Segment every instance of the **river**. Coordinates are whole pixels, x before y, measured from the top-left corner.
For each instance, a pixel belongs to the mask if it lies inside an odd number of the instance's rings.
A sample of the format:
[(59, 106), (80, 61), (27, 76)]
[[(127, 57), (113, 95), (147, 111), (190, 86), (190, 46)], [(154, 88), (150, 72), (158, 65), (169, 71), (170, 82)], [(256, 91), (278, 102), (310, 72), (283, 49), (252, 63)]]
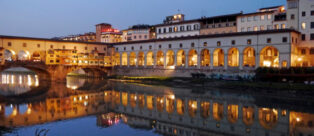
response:
[(82, 136), (100, 136), (104, 135), (113, 136), (119, 135), (124, 136), (149, 136), (170, 135), (187, 136), (228, 135), (273, 136), (307, 136), (314, 135), (314, 110), (313, 100), (300, 97), (294, 94), (277, 94), (271, 90), (269, 94), (255, 92), (253, 93), (240, 90), (225, 90), (210, 88), (177, 88), (162, 86), (156, 86), (144, 84), (113, 81), (96, 79), (87, 79), (72, 77), (67, 77), (66, 83), (62, 83), (38, 81), (37, 75), (30, 73), (22, 73), (18, 74), (6, 73), (1, 73), (0, 84), (0, 135), (9, 136), (67, 136), (71, 135)]

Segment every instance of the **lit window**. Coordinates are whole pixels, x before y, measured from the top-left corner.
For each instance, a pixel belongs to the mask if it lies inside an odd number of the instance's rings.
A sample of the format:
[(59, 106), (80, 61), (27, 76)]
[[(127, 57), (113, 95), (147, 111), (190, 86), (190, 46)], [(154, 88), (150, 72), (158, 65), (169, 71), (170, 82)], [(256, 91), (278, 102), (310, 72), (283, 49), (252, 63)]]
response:
[(261, 20), (263, 20), (265, 19), (265, 15), (261, 15), (260, 19), (261, 17)]
[(277, 24), (275, 25), (274, 26), (275, 29), (279, 29), (279, 25)]
[(265, 28), (262, 24), (262, 26), (260, 26), (260, 30), (262, 31), (266, 29)]
[(258, 27), (256, 26), (254, 26), (254, 31), (258, 31)]
[(271, 20), (272, 19), (272, 15), (270, 13), (267, 17), (268, 20)]
[(302, 22), (301, 27), (304, 31), (306, 28), (306, 23), (304, 22)]
[(281, 24), (281, 29), (285, 29), (286, 27), (286, 25), (285, 24)]

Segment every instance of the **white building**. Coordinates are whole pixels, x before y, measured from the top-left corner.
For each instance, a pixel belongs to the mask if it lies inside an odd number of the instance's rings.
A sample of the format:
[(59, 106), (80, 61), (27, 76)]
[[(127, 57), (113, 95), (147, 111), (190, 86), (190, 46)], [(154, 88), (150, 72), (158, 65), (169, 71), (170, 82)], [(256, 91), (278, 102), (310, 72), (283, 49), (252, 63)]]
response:
[(166, 38), (182, 37), (187, 36), (192, 36), (199, 35), (200, 33), (200, 21), (198, 20), (189, 20), (185, 21), (184, 19), (184, 15), (182, 14), (175, 14), (177, 15), (169, 16), (167, 17), (163, 24), (155, 25), (156, 31), (157, 39)]

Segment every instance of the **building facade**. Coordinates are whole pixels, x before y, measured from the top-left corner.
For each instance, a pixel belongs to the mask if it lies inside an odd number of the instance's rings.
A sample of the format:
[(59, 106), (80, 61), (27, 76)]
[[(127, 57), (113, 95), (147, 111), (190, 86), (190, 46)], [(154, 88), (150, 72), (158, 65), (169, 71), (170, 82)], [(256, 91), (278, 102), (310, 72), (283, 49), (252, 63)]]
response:
[(102, 23), (101, 24), (97, 24), (96, 27), (96, 42), (109, 43), (114, 43), (121, 42), (122, 40), (122, 32), (119, 31), (121, 30), (115, 29), (110, 25), (112, 24)]

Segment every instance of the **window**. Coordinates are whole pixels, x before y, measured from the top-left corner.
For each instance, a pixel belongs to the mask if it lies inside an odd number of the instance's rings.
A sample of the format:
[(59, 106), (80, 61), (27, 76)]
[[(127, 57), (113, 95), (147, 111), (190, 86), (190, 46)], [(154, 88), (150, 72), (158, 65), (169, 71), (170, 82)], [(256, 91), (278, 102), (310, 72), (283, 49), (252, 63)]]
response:
[(286, 43), (287, 41), (287, 37), (283, 37), (282, 40), (283, 43)]
[(241, 32), (244, 32), (245, 30), (245, 28), (243, 26), (241, 29)]
[(303, 18), (304, 17), (306, 16), (306, 12), (304, 10), (302, 13)]
[(207, 46), (207, 42), (204, 42), (203, 45), (205, 48)]
[(194, 47), (196, 45), (193, 43), (191, 43), (191, 47)]
[(281, 29), (285, 29), (286, 27), (286, 25), (285, 24), (281, 24)]
[(145, 34), (144, 39), (147, 39), (147, 35), (146, 36)]
[(151, 44), (149, 47), (150, 51), (152, 48)]
[(142, 48), (144, 47), (140, 46), (140, 50), (142, 50)]
[(265, 15), (261, 15), (260, 18), (261, 20), (265, 20)]
[(51, 60), (50, 59), (50, 63), (53, 63), (55, 61)]
[(142, 35), (139, 35), (139, 39), (142, 39)]
[(134, 47), (132, 45), (131, 50), (134, 50)]
[(37, 44), (37, 47), (40, 48), (40, 44)]
[(169, 32), (172, 32), (172, 27), (169, 27)]
[[(126, 47), (124, 47), (124, 50), (126, 50)], [(87, 49), (87, 48), (86, 47), (86, 49)]]
[(277, 24), (275, 24), (274, 27), (274, 29), (279, 29), (279, 25)]
[(138, 36), (134, 36), (133, 39), (136, 39), (137, 37)]
[(314, 27), (314, 22), (311, 22), (311, 29), (313, 29)]
[(248, 39), (247, 42), (248, 45), (251, 45), (252, 43), (251, 39)]
[(221, 46), (221, 42), (219, 41), (217, 41), (217, 45), (218, 47)]
[(306, 54), (306, 50), (305, 49), (301, 49), (301, 54), (304, 55)]
[(257, 21), (258, 20), (258, 16), (254, 16), (254, 21)]
[(187, 30), (190, 31), (191, 29), (191, 25), (187, 25)]
[(159, 28), (158, 31), (158, 33), (161, 33), (161, 28)]
[(311, 16), (314, 16), (314, 10), (311, 11)]
[(267, 38), (267, 43), (271, 43), (271, 38)]
[(314, 33), (311, 33), (310, 36), (310, 40), (314, 40)]
[(249, 23), (252, 19), (252, 17), (248, 17), (247, 20)]
[(298, 3), (295, 1), (290, 1), (292, 2), (288, 2), (288, 9), (297, 8)]
[(248, 26), (247, 31), (251, 31), (251, 27), (249, 27)]
[(301, 29), (305, 30), (306, 28), (306, 24), (307, 23), (303, 22), (301, 24)]
[(179, 46), (180, 46), (181, 49), (183, 46), (181, 42)]
[(10, 42), (8, 42), (8, 46), (12, 46), (12, 43)]
[(163, 30), (163, 33), (166, 33), (167, 32), (165, 27)]
[(50, 48), (53, 49), (53, 45), (50, 45)]
[(256, 26), (255, 25), (253, 29), (255, 30), (253, 31), (258, 31), (258, 27)]
[(304, 34), (303, 35), (302, 33), (301, 38), (304, 42), (306, 39), (306, 35)]
[(270, 20), (272, 19), (272, 15), (270, 13), (268, 16), (267, 14), (267, 19)]
[(295, 15), (293, 14), (292, 13), (290, 17), (292, 21), (293, 20), (295, 19)]
[(262, 24), (262, 26), (260, 26), (260, 30), (262, 31), (266, 29), (265, 28)]
[(232, 45), (235, 45), (236, 43), (235, 39), (234, 41), (233, 39), (231, 42)]
[(65, 46), (63, 44), (63, 49), (65, 49)]
[(272, 25), (267, 25), (267, 30), (271, 30), (272, 29)]
[(172, 45), (170, 44), (167, 46), (170, 48), (172, 48)]
[(159, 45), (159, 48), (162, 48), (162, 45)]
[(23, 47), (27, 47), (27, 44), (25, 43), (23, 43)]
[(311, 48), (310, 50), (310, 54), (313, 55), (314, 53), (314, 48)]
[(184, 31), (184, 26), (180, 26), (180, 31)]
[(242, 17), (241, 20), (241, 22), (245, 22), (245, 17)]
[(194, 30), (198, 30), (199, 29), (199, 25), (197, 24), (194, 25)]

